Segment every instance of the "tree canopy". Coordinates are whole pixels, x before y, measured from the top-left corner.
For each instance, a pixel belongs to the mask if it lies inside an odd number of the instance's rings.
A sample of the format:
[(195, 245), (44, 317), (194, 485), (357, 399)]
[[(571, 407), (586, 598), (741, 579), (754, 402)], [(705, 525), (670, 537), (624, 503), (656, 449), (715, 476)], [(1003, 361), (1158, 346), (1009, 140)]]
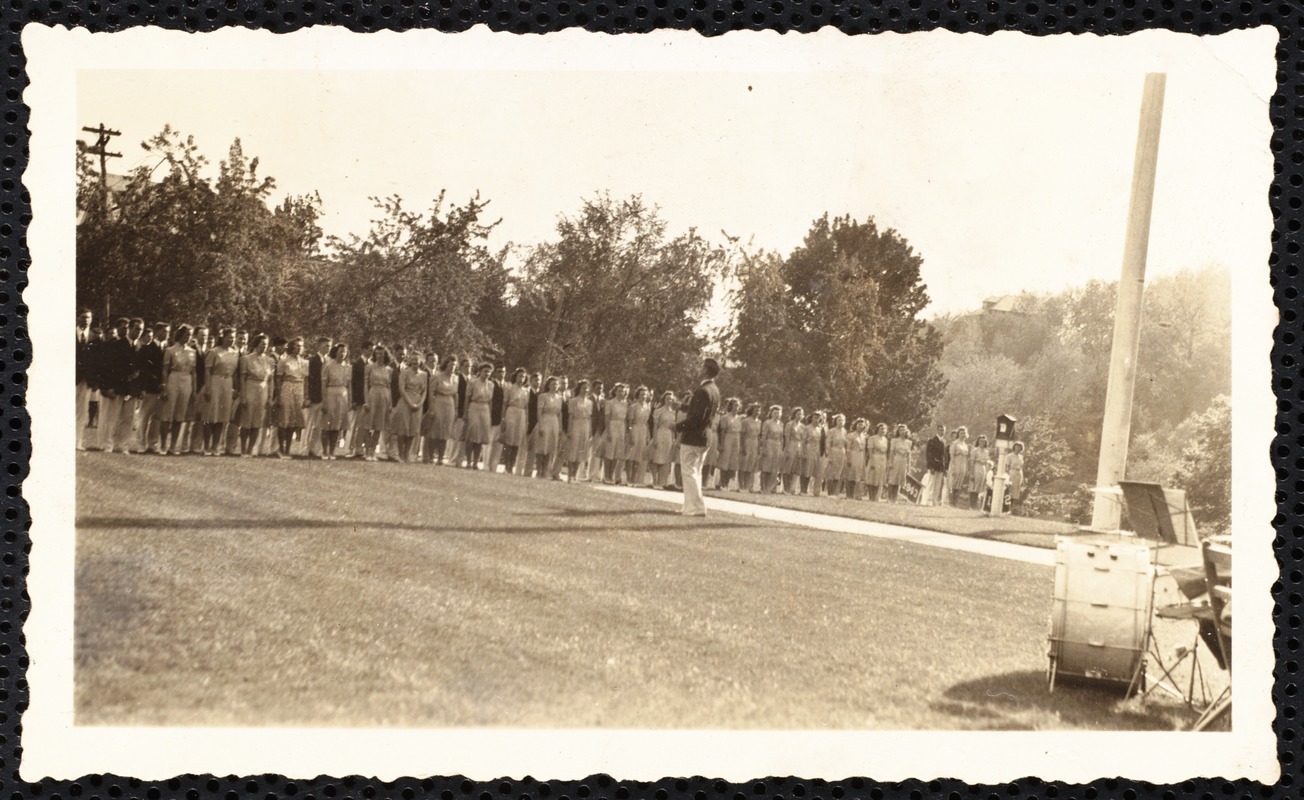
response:
[(766, 252), (747, 255), (740, 266), (736, 322), (726, 348), (740, 382), (754, 393), (784, 404), (829, 407), (873, 420), (912, 423), (927, 415), (943, 390), (944, 380), (936, 366), (944, 345), (938, 332), (919, 316), (930, 300), (920, 274), (923, 260), (895, 230), (880, 230), (871, 217), (862, 223), (846, 216), (831, 218), (826, 215), (814, 221), (801, 246), (784, 259)]

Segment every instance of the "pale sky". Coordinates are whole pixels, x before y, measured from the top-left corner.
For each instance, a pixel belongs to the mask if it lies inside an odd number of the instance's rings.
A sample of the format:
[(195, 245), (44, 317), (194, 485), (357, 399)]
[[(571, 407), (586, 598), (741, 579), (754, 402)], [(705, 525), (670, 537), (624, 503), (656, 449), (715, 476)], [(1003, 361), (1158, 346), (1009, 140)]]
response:
[[(825, 212), (867, 217), (898, 230), (923, 257), (932, 314), (976, 308), (987, 295), (1062, 289), (1094, 278), (1117, 280), (1121, 261), (1144, 72), (1157, 66), (1169, 70), (1150, 250), (1151, 276), (1216, 262), (1262, 279), (1266, 272), (1267, 190), (1271, 177), (1267, 100), (1272, 90), (1258, 61), (1239, 63), (1192, 37), (1160, 48), (1135, 46), (1118, 58), (1119, 43), (1062, 40), (1058, 47), (1039, 42), (1037, 60), (986, 59), (971, 36), (965, 43), (978, 60), (921, 58), (906, 51), (859, 65), (844, 60), (826, 69), (729, 68), (702, 72), (574, 69), (288, 70), (100, 70), (79, 72), (77, 123), (121, 129), (110, 171), (122, 172), (146, 160), (138, 143), (168, 124), (194, 137), (215, 167), (236, 136), (283, 193), (321, 192), (328, 234), (364, 233), (372, 214), (369, 196), (399, 193), (409, 208), (425, 208), (442, 188), (457, 203), (479, 190), (501, 222), (492, 244), (533, 244), (551, 237), (556, 217), (600, 189), (619, 196), (637, 193), (660, 206), (673, 234), (692, 226), (718, 242), (721, 230), (786, 254), (799, 244), (812, 220)], [(1271, 46), (1263, 54), (1271, 78)]]

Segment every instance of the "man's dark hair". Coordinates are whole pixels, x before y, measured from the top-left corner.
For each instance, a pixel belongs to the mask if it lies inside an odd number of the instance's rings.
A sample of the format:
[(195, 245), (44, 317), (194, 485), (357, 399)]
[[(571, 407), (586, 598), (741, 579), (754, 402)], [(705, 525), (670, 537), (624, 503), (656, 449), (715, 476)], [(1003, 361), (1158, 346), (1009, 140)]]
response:
[(709, 378), (715, 378), (720, 373), (720, 367), (717, 361), (712, 358), (706, 358), (703, 363), (704, 370)]

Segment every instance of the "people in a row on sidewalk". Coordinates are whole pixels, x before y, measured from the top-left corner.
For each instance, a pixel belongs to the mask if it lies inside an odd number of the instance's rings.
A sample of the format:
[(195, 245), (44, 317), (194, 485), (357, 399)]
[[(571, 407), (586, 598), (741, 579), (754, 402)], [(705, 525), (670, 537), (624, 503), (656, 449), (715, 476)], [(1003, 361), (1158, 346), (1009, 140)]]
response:
[[(211, 339), (208, 327), (157, 323), (149, 328), (141, 318), (117, 318), (108, 335), (98, 340), (91, 327), (93, 315), (84, 309), (77, 318), (77, 447), (83, 450), (91, 397), (99, 395), (98, 446), (105, 451), (154, 453), (366, 459), (445, 464), (546, 478), (674, 488), (682, 485), (679, 433), (692, 393), (662, 392), (618, 382), (607, 392), (600, 381), (544, 375), (482, 363), (472, 370), (472, 360), (365, 341), (355, 356), (344, 343), (319, 336), (306, 359), (304, 338), (275, 339), (224, 326)], [(701, 469), (704, 486), (710, 489), (897, 501), (909, 480), (917, 446), (906, 424), (890, 426), (840, 414), (744, 402), (728, 397), (708, 425)], [(963, 426), (948, 439), (942, 425), (924, 447), (929, 503), (977, 506), (990, 478), (993, 457), (984, 435), (971, 442)], [(1009, 459), (1011, 484), (1022, 488), (1022, 455)]]

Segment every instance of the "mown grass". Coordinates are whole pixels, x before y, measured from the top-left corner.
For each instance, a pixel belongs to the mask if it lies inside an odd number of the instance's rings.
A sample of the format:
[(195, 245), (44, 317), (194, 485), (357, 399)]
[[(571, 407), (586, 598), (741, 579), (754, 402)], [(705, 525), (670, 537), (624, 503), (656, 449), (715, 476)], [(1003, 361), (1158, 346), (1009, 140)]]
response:
[(704, 520), (682, 518), (672, 505), (570, 485), (415, 465), (228, 459), (131, 457), (84, 453), (77, 462), (75, 705), (78, 724), (957, 729), (1168, 729), (1186, 724), (1191, 716), (1175, 702), (1119, 703), (1118, 693), (1078, 687), (1046, 692), (1044, 645), (1051, 602), (1050, 568), (885, 540), (787, 526), (721, 513)]

